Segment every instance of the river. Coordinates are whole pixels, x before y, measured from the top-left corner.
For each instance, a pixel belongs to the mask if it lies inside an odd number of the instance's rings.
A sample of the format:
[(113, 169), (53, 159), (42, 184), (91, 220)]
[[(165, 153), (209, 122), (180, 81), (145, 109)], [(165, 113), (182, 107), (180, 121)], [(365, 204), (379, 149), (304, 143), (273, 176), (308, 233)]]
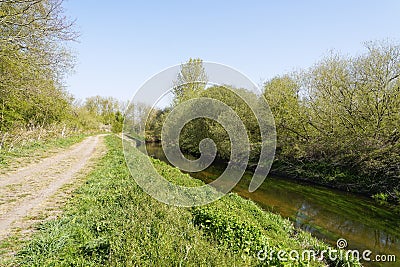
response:
[[(348, 249), (356, 249), (361, 252), (368, 249), (373, 252), (371, 258), (378, 254), (385, 255), (395, 255), (398, 263), (365, 263), (369, 266), (400, 266), (400, 216), (385, 208), (377, 206), (371, 199), (363, 196), (322, 187), (307, 183), (276, 177), (268, 177), (258, 190), (252, 193), (248, 193), (248, 185), (252, 176), (252, 172), (246, 172), (241, 180), (233, 191), (245, 198), (249, 198), (259, 204), (264, 210), (273, 212), (290, 219), (297, 227), (309, 232), (314, 236), (334, 246), (339, 238), (345, 238), (348, 244)], [(214, 162), (211, 166), (200, 172), (188, 174), (207, 183), (217, 178), (225, 169), (225, 164)], [(148, 155), (168, 163), (160, 144), (154, 143), (147, 143), (146, 147)], [(139, 149), (144, 150), (144, 144)]]

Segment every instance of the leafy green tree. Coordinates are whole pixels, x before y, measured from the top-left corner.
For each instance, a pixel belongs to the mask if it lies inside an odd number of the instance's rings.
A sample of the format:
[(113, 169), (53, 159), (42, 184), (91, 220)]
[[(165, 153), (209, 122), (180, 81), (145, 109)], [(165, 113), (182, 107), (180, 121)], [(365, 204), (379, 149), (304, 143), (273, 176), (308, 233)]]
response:
[(316, 181), (360, 192), (381, 193), (396, 199), (400, 184), (400, 157), (399, 131), (400, 125), (400, 45), (384, 42), (370, 42), (366, 44), (367, 51), (359, 56), (353, 57), (346, 57), (333, 53), (320, 61), (308, 70), (300, 72), (295, 75), (277, 77), (265, 83), (265, 94), (274, 115), (278, 133), (278, 143), (277, 160), (286, 166), (280, 169), (291, 175), (307, 177)]
[(277, 155), (283, 155), (296, 158), (304, 156), (304, 150), (303, 145), (308, 142), (310, 138), (309, 134), (310, 128), (308, 124), (308, 119), (305, 112), (306, 108), (302, 99), (300, 89), (300, 84), (296, 79), (295, 75), (285, 75), (280, 77), (276, 77), (268, 81), (264, 85), (264, 95), (274, 116), (277, 134), (277, 150), (281, 153)]
[(0, 136), (0, 140), (15, 129), (23, 128), (34, 129), (47, 126), (54, 123), (58, 123), (70, 117), (72, 98), (63, 90), (62, 83), (63, 76), (71, 69), (73, 61), (67, 48), (67, 42), (74, 40), (78, 36), (73, 30), (73, 23), (64, 16), (61, 0), (16, 0), (14, 1), (0, 1)]
[[(245, 102), (241, 96), (244, 96), (251, 101), (250, 105), (254, 107), (257, 104), (258, 98), (255, 94), (245, 89), (236, 89), (226, 85), (224, 86), (213, 86), (205, 90), (200, 96), (210, 98), (220, 101), (231, 108), (243, 123), (246, 129), (251, 147), (250, 156), (251, 161), (256, 161), (258, 148), (260, 144), (260, 131), (257, 120), (253, 113), (250, 106)], [(220, 124), (212, 120), (205, 120), (206, 129), (210, 138), (216, 143), (218, 150), (218, 157), (225, 159), (230, 159), (231, 145), (228, 133), (226, 131)], [(230, 116), (221, 111), (218, 115), (220, 119), (231, 120), (226, 116)], [(241, 127), (238, 124), (237, 127)]]
[[(162, 128), (164, 124), (165, 120), (168, 115), (170, 111), (170, 108), (160, 109), (153, 108), (148, 114), (148, 118), (146, 122), (146, 140), (149, 141), (157, 142), (161, 141)], [(145, 119), (144, 117), (143, 120)]]
[(111, 127), (112, 132), (117, 133), (121, 133), (123, 128), (124, 117), (120, 111), (117, 111), (115, 114), (115, 118), (113, 122), (112, 123), (112, 129)]
[(204, 90), (206, 85), (208, 81), (207, 75), (203, 66), (203, 61), (200, 59), (189, 59), (189, 61), (181, 65), (181, 69), (178, 75), (177, 79), (174, 83), (174, 87), (173, 91), (174, 97), (174, 103), (175, 105), (187, 100), (193, 98), (197, 96)]
[(95, 117), (99, 118), (100, 122), (106, 125), (111, 125), (115, 120), (115, 114), (120, 111), (119, 102), (117, 99), (111, 97), (107, 97), (96, 96), (92, 97), (88, 97), (85, 102), (85, 106), (89, 112), (91, 112)]

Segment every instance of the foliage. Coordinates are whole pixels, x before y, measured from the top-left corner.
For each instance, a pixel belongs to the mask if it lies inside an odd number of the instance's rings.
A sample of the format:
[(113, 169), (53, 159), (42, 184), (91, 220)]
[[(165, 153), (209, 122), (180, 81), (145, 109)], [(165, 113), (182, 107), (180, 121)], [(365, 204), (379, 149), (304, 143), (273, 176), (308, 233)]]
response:
[(7, 146), (6, 139), (20, 129), (25, 129), (29, 130), (48, 127), (54, 124), (60, 124), (73, 119), (72, 98), (65, 91), (62, 86), (62, 78), (72, 67), (73, 59), (66, 46), (67, 42), (75, 40), (77, 35), (73, 30), (73, 24), (63, 15), (62, 0), (20, 0), (15, 1), (0, 1), (0, 119), (0, 145), (2, 149)]
[[(259, 98), (253, 93), (244, 89), (231, 88), (227, 86), (212, 86), (203, 90), (197, 97), (216, 100), (230, 107), (244, 125), (250, 145), (250, 159), (256, 161), (258, 156), (257, 146), (260, 142), (260, 130), (258, 126), (258, 122), (249, 106), (240, 96), (246, 95), (246, 99), (250, 99), (255, 106)], [(217, 149), (217, 155), (220, 159), (227, 160), (231, 158), (231, 137), (229, 134), (219, 122), (206, 118), (198, 118), (187, 123), (183, 128), (180, 137), (180, 147), (191, 154), (200, 155), (199, 144), (202, 139), (209, 138), (213, 140)], [(228, 121), (233, 129), (238, 129), (242, 126), (234, 124), (226, 110), (220, 108), (219, 105), (208, 105), (205, 107), (198, 103), (194, 103), (191, 110), (204, 109), (212, 110), (213, 114), (221, 121)], [(247, 151), (249, 147), (240, 147), (239, 150)], [(232, 135), (238, 132), (233, 130), (230, 134)]]
[(161, 136), (162, 128), (164, 124), (165, 120), (168, 115), (170, 111), (169, 107), (162, 110), (154, 109), (153, 109), (149, 112), (147, 122), (146, 120), (145, 131), (146, 141), (158, 142), (161, 141)]
[[(123, 118), (119, 102), (111, 97), (107, 98), (97, 96), (86, 99), (83, 105), (73, 99), (63, 88), (63, 77), (73, 68), (73, 58), (68, 50), (68, 42), (76, 40), (78, 36), (73, 29), (73, 23), (65, 16), (62, 6), (63, 0), (19, 0), (15, 1), (0, 1), (0, 125), (0, 149), (10, 150), (26, 141), (23, 137), (39, 141), (43, 138), (65, 137), (69, 133), (74, 133), (78, 131), (88, 131), (111, 130), (115, 132), (122, 132)], [(61, 135), (54, 136), (55, 132)]]
[(123, 129), (123, 126), (124, 118), (121, 112), (119, 111), (118, 110), (115, 114), (115, 117), (113, 121), (112, 122), (112, 129), (111, 127), (112, 132), (117, 133), (121, 133)]
[(119, 116), (121, 116), (119, 109), (119, 105), (118, 100), (115, 99), (111, 97), (107, 97), (95, 96), (94, 97), (90, 97), (86, 98), (84, 105), (85, 108), (94, 116), (99, 119), (100, 122), (106, 125), (110, 125), (117, 119), (116, 117), (116, 113), (119, 112)]
[[(259, 98), (254, 93), (244, 89), (236, 89), (227, 85), (223, 86), (213, 86), (204, 91), (200, 96), (214, 99), (220, 101), (231, 108), (239, 118), (245, 127), (250, 145), (250, 161), (255, 162), (258, 160), (257, 149), (258, 145), (261, 141), (260, 132), (257, 119), (253, 114), (251, 107), (255, 107)], [(225, 160), (230, 160), (231, 146), (228, 133), (223, 128), (220, 124), (207, 119), (206, 123), (209, 136), (217, 145), (219, 157)], [(227, 118), (227, 115), (221, 112), (217, 115), (222, 119)], [(250, 106), (241, 98), (245, 95), (247, 100), (251, 101)]]
[(384, 205), (389, 204), (387, 203), (388, 195), (388, 194), (383, 193), (379, 193), (374, 195), (371, 197), (379, 203), (379, 204)]
[[(244, 125), (249, 139), (251, 149), (250, 154), (250, 159), (255, 162), (257, 161), (260, 144), (260, 131), (257, 120), (250, 108), (241, 96), (246, 95), (246, 98), (254, 103), (249, 103), (255, 105), (259, 99), (255, 94), (245, 89), (241, 89), (233, 88), (227, 85), (223, 86), (215, 86), (206, 87), (207, 81), (207, 77), (201, 59), (189, 59), (189, 61), (181, 65), (181, 69), (175, 82), (174, 93), (174, 101), (172, 106), (162, 110), (154, 109), (145, 114), (149, 114), (146, 127), (146, 141), (160, 141), (162, 128), (167, 117), (173, 108), (185, 101), (197, 98), (207, 98), (217, 100), (228, 106), (237, 114)], [(224, 160), (229, 160), (231, 155), (231, 146), (230, 137), (220, 123), (207, 118), (200, 118), (189, 121), (182, 129), (179, 140), (179, 145), (181, 149), (195, 155), (200, 155), (199, 145), (201, 140), (208, 138), (212, 139), (216, 145), (218, 157)], [(209, 106), (203, 108), (199, 102), (194, 103), (190, 103), (192, 111), (204, 108), (213, 109), (216, 116), (222, 120), (227, 117), (226, 111), (222, 110), (217, 106), (213, 107)], [(180, 116), (186, 116), (185, 111), (181, 111)], [(235, 126), (240, 128), (240, 125)], [(242, 147), (245, 150), (249, 149)], [(142, 118), (145, 116), (138, 116)], [(230, 118), (227, 119), (232, 122)]]
[(174, 95), (174, 106), (182, 102), (193, 98), (197, 96), (204, 90), (206, 85), (208, 81), (207, 75), (203, 66), (203, 63), (201, 59), (194, 59), (190, 58), (187, 62), (181, 65), (181, 68), (176, 81), (174, 83), (174, 87), (173, 91)]
[[(122, 132), (123, 124), (124, 120), (124, 116), (122, 112), (123, 107), (123, 103), (112, 97), (93, 96), (93, 97), (87, 97), (83, 104), (79, 105), (78, 107), (82, 113), (78, 118), (80, 124), (93, 127), (95, 129), (107, 130), (116, 133)], [(81, 116), (86, 115), (86, 119)]]
[(386, 193), (392, 201), (396, 199), (395, 190), (399, 190), (400, 160), (399, 126), (400, 118), (400, 46), (384, 42), (366, 42), (367, 53), (351, 58), (332, 54), (319, 62), (309, 70), (275, 78), (265, 83), (265, 94), (275, 118), (278, 135), (277, 163), (275, 170), (291, 175), (349, 190), (371, 194)]
[(125, 119), (123, 132), (141, 140), (146, 138), (146, 140), (151, 141), (156, 141), (160, 140), (161, 136), (161, 132), (162, 122), (165, 117), (160, 114), (165, 112), (156, 109), (152, 109), (148, 104), (144, 103), (130, 103), (125, 110), (124, 117)]
[[(264, 83), (264, 95), (275, 118), (278, 141), (275, 162), (272, 170), (278, 173), (343, 189), (371, 195), (382, 193), (387, 194), (389, 203), (400, 200), (395, 192), (400, 191), (400, 132), (400, 46), (383, 41), (366, 43), (367, 53), (353, 57), (345, 57), (333, 52), (309, 69), (276, 77)], [(228, 86), (217, 86), (205, 87), (197, 82), (200, 76), (206, 82), (206, 75), (202, 66), (202, 60), (191, 60), (183, 64), (176, 83), (186, 85), (176, 87), (174, 105), (193, 98), (206, 97), (221, 101), (232, 108), (246, 127), (250, 142), (250, 163), (257, 162), (260, 148), (260, 131), (256, 120), (248, 106), (236, 93), (246, 94), (256, 103), (258, 97), (243, 89), (228, 88)], [(186, 124), (180, 135), (180, 149), (195, 155), (199, 155), (199, 142), (206, 138), (212, 139), (216, 145), (218, 158), (230, 160), (231, 146), (228, 133), (218, 122), (204, 118), (198, 118)], [(152, 111), (147, 140), (160, 140), (162, 125), (170, 109)], [(224, 112), (216, 111), (218, 117), (223, 118)]]

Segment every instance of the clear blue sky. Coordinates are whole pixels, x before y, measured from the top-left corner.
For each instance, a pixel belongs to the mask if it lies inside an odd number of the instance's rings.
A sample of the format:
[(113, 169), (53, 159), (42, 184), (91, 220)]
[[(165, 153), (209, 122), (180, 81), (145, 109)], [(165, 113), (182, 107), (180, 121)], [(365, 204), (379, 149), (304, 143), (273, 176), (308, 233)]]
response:
[(170, 66), (182, 63), (191, 57), (198, 57), (204, 60), (226, 64), (241, 71), (256, 83), (296, 69), (309, 67), (333, 49), (352, 55), (363, 52), (363, 41), (387, 39), (400, 42), (400, 1), (395, 0), (371, 1), (241, 1), (187, 1), (69, 0), (64, 5), (68, 16), (76, 20), (77, 30), (81, 32), (80, 42), (72, 45), (77, 54), (77, 63), (74, 74), (67, 78), (68, 91), (78, 98), (83, 98), (94, 95), (113, 96), (121, 100), (130, 99), (135, 91), (151, 76)]

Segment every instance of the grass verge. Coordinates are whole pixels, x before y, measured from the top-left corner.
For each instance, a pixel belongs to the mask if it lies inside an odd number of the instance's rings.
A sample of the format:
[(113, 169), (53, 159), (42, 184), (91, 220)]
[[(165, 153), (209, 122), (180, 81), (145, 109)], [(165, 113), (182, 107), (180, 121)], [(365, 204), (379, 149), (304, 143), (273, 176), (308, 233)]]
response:
[(7, 171), (13, 168), (19, 167), (22, 165), (28, 164), (40, 158), (48, 156), (53, 153), (57, 152), (57, 149), (67, 148), (74, 144), (82, 141), (82, 140), (89, 135), (83, 134), (74, 135), (62, 138), (61, 137), (53, 139), (31, 142), (22, 146), (16, 147), (10, 151), (4, 150), (0, 150), (0, 171)]
[[(127, 169), (122, 151), (120, 139), (114, 136), (106, 136), (106, 142), (109, 148), (108, 153), (99, 161), (98, 166), (87, 178), (86, 183), (74, 193), (74, 197), (66, 206), (63, 215), (59, 218), (40, 225), (37, 233), (33, 238), (17, 255), (15, 264), (22, 266), (97, 266), (101, 265), (114, 266), (178, 266), (250, 266), (259, 265), (294, 266), (324, 266), (328, 263), (338, 267), (345, 262), (309, 261), (292, 260), (284, 262), (278, 259), (277, 253), (272, 253), (271, 258), (264, 261), (257, 260), (257, 252), (267, 246), (275, 251), (296, 249), (300, 252), (306, 249), (325, 250), (328, 246), (304, 232), (294, 228), (290, 222), (277, 215), (262, 211), (257, 205), (234, 194), (230, 194), (218, 201), (205, 206), (193, 208), (181, 208), (165, 205), (150, 197), (138, 187)], [(200, 182), (158, 160), (153, 160), (154, 166), (168, 179), (180, 184), (186, 181), (189, 186)], [(138, 151), (136, 157), (146, 157)], [(350, 262), (350, 266), (358, 264)]]

